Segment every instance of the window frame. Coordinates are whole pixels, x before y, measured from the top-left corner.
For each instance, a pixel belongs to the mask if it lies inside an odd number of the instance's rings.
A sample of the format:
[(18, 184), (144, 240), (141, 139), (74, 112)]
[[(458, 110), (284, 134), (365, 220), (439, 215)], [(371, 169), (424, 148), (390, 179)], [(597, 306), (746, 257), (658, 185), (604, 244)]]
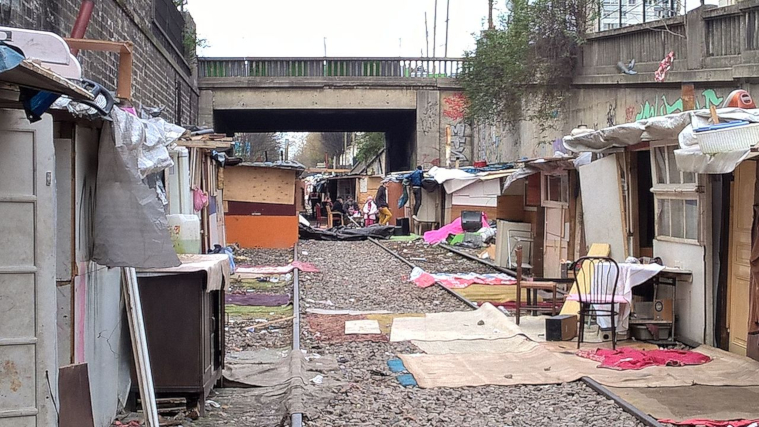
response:
[[(679, 170), (680, 183), (671, 182), (670, 156), (664, 155), (664, 169), (666, 173), (665, 182), (660, 183), (659, 168), (657, 161), (657, 149), (664, 149), (666, 154), (672, 148), (676, 149), (678, 145), (676, 141), (661, 141), (650, 144), (650, 155), (653, 187), (649, 190), (654, 194), (654, 218), (655, 240), (696, 245), (702, 246), (704, 238), (704, 214), (705, 198), (703, 182), (705, 178), (700, 174), (694, 174), (694, 183), (684, 183), (685, 172)], [(661, 202), (665, 200), (695, 200), (697, 204), (697, 235), (696, 239), (685, 237), (687, 233), (686, 210), (684, 204), (683, 213), (683, 237), (672, 236), (672, 210), (670, 206), (670, 226), (669, 234), (662, 234), (660, 215), (663, 208)]]
[[(541, 173), (541, 207), (558, 207), (565, 208), (569, 206), (569, 175), (567, 171), (565, 171), (560, 175), (552, 175)], [(560, 195), (560, 199), (564, 199), (566, 201), (557, 201), (548, 199), (549, 188), (548, 181), (552, 178), (560, 178), (559, 188), (564, 194)]]

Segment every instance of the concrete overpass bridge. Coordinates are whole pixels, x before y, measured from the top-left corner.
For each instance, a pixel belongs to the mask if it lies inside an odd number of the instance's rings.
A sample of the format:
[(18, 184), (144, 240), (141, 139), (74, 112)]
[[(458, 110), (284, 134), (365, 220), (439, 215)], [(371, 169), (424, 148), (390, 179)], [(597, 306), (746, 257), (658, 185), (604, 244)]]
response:
[[(200, 121), (222, 132), (305, 131), (386, 131), (388, 170), (408, 169), (419, 162), (427, 166), (440, 163), (445, 154), (446, 128), (451, 127), (452, 160), (500, 162), (553, 154), (555, 141), (580, 124), (600, 128), (688, 109), (720, 104), (733, 89), (742, 88), (759, 97), (759, 0), (747, 0), (736, 5), (718, 8), (703, 6), (682, 16), (591, 34), (583, 46), (569, 101), (542, 130), (536, 123), (524, 122), (515, 128), (493, 124), (473, 124), (465, 122), (463, 114), (464, 98), (456, 78), (464, 63), (458, 58), (203, 58), (199, 59)], [(654, 72), (668, 52), (674, 52), (675, 63), (663, 82), (654, 81)], [(617, 68), (617, 62), (627, 63), (636, 59), (635, 75), (621, 74)]]
[(471, 158), (471, 129), (463, 120), (461, 88), (455, 78), (461, 70), (463, 60), (456, 58), (200, 58), (198, 71), (200, 92), (199, 119), (202, 124), (212, 125), (218, 132), (232, 133), (237, 132), (310, 131), (316, 132), (351, 131), (385, 132), (388, 171), (408, 170), (420, 162), (428, 167), (439, 163), (444, 148), (446, 127), (451, 126), (453, 137), (452, 157), (467, 163)]

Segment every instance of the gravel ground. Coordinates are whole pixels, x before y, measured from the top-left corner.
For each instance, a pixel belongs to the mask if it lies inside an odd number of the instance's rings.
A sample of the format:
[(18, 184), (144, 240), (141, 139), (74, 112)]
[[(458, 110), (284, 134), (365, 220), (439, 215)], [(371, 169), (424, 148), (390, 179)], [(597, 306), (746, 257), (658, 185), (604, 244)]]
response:
[(408, 281), (409, 267), (391, 256), (373, 243), (368, 241), (354, 242), (303, 241), (299, 245), (299, 260), (314, 264), (321, 273), (300, 273), (301, 299), (303, 310), (307, 308), (369, 310), (386, 310), (397, 313), (425, 313), (469, 310), (468, 306), (438, 287), (418, 288)]
[[(333, 343), (319, 342), (307, 322), (302, 322), (302, 348), (312, 353), (334, 356), (339, 361), (340, 371), (328, 375), (343, 385), (331, 389), (332, 398), (327, 402), (317, 404), (304, 425), (312, 427), (347, 426), (635, 426), (643, 425), (612, 402), (579, 382), (559, 385), (506, 387), (498, 386), (426, 389), (402, 387), (385, 363), (400, 353), (418, 353), (419, 349), (409, 343), (372, 342), (368, 341)], [(382, 308), (397, 312), (416, 311), (418, 305), (424, 312), (441, 311), (441, 307), (463, 310), (462, 304), (449, 295), (441, 293), (440, 302), (425, 310), (425, 301), (418, 294), (438, 290), (410, 287), (399, 276), (399, 271), (407, 272), (408, 268), (369, 242), (302, 242), (299, 247), (305, 253), (300, 258), (318, 266), (325, 273), (301, 275), (301, 299), (331, 300), (337, 308), (370, 309)], [(449, 260), (448, 252), (441, 248), (408, 245), (405, 256), (444, 257)], [(374, 277), (372, 292), (366, 292), (366, 286), (345, 287), (345, 283), (355, 283), (354, 277)], [(491, 272), (473, 269), (482, 265), (465, 259), (470, 271)], [(460, 256), (454, 256), (452, 262), (459, 265)], [(304, 286), (306, 276), (309, 284)]]
[[(406, 259), (415, 258), (409, 260), (414, 264), (428, 272), (433, 273), (467, 273), (471, 272), (476, 273), (499, 273), (499, 271), (475, 261), (463, 257), (436, 245), (430, 245), (421, 240), (410, 242), (383, 241), (382, 244), (398, 253)], [(419, 257), (425, 260), (423, 261), (418, 259)]]

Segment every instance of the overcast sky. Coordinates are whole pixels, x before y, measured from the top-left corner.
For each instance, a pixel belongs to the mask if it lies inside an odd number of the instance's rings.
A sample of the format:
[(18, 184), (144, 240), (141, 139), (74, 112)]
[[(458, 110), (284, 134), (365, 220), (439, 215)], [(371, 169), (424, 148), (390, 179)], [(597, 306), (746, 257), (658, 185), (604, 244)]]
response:
[[(430, 57), (433, 52), (434, 0), (189, 0), (188, 7), (197, 25), (199, 37), (207, 39), (210, 46), (199, 53), (203, 56), (270, 56), (274, 57), (299, 56), (324, 56), (324, 37), (328, 56), (389, 56), (419, 56), (423, 48), (426, 54), (424, 15), (427, 11)], [(485, 27), (488, 0), (450, 0), (448, 57), (458, 57), (475, 45), (473, 35)], [(445, 43), (446, 0), (438, 0), (436, 56), (443, 56)]]

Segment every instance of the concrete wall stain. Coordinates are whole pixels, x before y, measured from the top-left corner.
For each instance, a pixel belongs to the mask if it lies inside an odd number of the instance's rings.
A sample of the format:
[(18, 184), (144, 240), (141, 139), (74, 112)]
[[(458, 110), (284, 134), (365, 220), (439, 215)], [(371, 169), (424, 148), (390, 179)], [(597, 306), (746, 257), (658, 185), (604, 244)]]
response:
[(19, 373), (14, 362), (11, 360), (6, 360), (3, 364), (2, 372), (0, 372), (0, 379), (7, 380), (9, 383), (9, 389), (13, 392), (17, 392), (21, 388), (22, 384), (19, 377)]

